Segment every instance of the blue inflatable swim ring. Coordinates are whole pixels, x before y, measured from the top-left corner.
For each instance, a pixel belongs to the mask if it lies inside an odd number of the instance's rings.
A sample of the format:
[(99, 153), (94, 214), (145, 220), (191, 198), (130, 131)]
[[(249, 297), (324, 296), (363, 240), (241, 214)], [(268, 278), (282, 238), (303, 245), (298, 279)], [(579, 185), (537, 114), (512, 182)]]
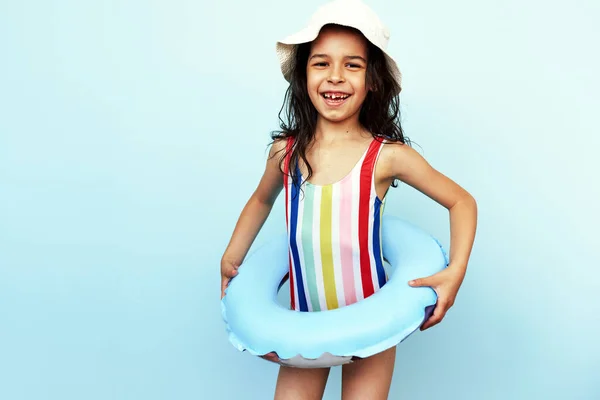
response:
[(238, 274), (230, 283), (221, 302), (222, 314), (231, 344), (239, 350), (259, 356), (275, 351), (281, 359), (281, 364), (299, 367), (327, 367), (351, 362), (354, 357), (365, 358), (397, 345), (419, 328), (432, 312), (437, 300), (436, 292), (431, 287), (412, 287), (407, 284), (409, 280), (434, 274), (444, 269), (448, 264), (447, 254), (437, 240), (419, 228), (399, 218), (385, 216), (382, 225), (383, 255), (392, 268), (388, 282), (378, 291), (369, 297), (354, 304), (331, 310), (311, 312), (298, 312), (279, 305), (277, 293), (288, 272), (288, 240), (286, 235), (277, 238), (259, 248), (245, 260), (238, 270)]

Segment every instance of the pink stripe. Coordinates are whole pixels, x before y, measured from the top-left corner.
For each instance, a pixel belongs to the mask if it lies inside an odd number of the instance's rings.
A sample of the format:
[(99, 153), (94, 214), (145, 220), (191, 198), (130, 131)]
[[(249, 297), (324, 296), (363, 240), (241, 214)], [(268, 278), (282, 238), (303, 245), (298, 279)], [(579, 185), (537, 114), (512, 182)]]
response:
[(357, 302), (356, 295), (354, 277), (353, 262), (351, 218), (352, 218), (352, 200), (353, 196), (352, 191), (352, 177), (345, 179), (340, 183), (340, 225), (339, 229), (341, 250), (340, 248), (342, 273), (345, 301), (347, 305)]

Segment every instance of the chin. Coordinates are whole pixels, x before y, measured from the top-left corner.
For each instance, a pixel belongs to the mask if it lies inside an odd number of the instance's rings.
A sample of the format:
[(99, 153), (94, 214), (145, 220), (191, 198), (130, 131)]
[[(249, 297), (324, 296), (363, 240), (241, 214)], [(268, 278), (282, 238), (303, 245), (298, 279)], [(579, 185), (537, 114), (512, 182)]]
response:
[(330, 122), (337, 123), (346, 121), (356, 115), (357, 115), (358, 111), (352, 112), (342, 112), (327, 110), (318, 110), (319, 116), (325, 120)]

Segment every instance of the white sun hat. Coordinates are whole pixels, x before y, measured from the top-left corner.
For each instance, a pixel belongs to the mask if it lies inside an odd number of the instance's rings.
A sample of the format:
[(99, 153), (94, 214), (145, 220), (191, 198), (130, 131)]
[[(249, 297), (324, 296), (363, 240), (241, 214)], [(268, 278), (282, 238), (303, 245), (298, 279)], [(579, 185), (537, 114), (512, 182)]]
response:
[(334, 24), (352, 27), (359, 30), (371, 43), (381, 49), (385, 57), (389, 69), (400, 87), (402, 76), (396, 62), (387, 52), (387, 47), (390, 36), (390, 32), (373, 10), (360, 0), (332, 0), (318, 8), (312, 16), (304, 29), (277, 42), (276, 50), (280, 63), (281, 70), (285, 79), (290, 82), (297, 44), (310, 42), (316, 39), (322, 27), (328, 24)]

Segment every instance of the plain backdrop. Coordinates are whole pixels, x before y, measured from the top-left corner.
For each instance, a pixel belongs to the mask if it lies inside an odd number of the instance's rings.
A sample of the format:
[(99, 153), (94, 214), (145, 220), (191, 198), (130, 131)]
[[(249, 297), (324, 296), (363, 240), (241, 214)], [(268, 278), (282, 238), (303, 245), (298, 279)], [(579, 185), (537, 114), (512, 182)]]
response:
[[(10, 400), (272, 399), (278, 366), (236, 350), (227, 340), (219, 304), (219, 262), (240, 211), (260, 179), (286, 86), (276, 61), (275, 41), (301, 28), (321, 1), (165, 1), (5, 1), (0, 1), (0, 398)], [(399, 346), (390, 399), (545, 399), (593, 400), (600, 398), (599, 211), (600, 189), (598, 148), (600, 4), (594, 0), (368, 1), (392, 31), (389, 49), (403, 71), (402, 121), (405, 132), (432, 165), (468, 189), (479, 203), (479, 228), (468, 273), (455, 304), (440, 326), (415, 334)], [(448, 211), (410, 187), (403, 185), (390, 191), (386, 213), (408, 219), (449, 245)], [(281, 195), (255, 244), (264, 243), (285, 229)], [(332, 370), (324, 399), (339, 399), (340, 368)]]

